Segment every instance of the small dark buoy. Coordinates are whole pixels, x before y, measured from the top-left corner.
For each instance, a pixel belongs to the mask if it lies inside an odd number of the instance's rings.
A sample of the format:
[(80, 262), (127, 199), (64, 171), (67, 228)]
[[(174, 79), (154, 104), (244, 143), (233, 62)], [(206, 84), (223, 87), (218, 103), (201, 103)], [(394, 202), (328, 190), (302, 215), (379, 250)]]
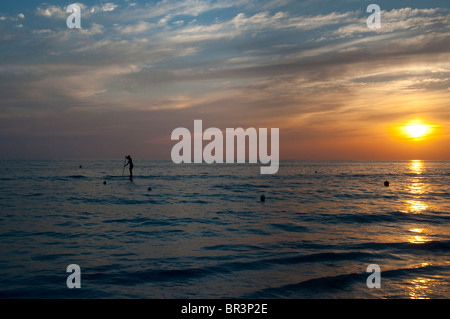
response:
[(106, 185), (106, 181), (103, 181), (103, 185)]
[(315, 171), (316, 174), (319, 172)]
[(265, 195), (261, 195), (260, 200), (261, 202), (265, 202)]
[(80, 165), (79, 168), (82, 168), (82, 165)]
[(385, 187), (389, 187), (390, 184), (389, 181), (385, 181), (384, 184)]
[(152, 191), (152, 188), (150, 187), (148, 187), (148, 191)]

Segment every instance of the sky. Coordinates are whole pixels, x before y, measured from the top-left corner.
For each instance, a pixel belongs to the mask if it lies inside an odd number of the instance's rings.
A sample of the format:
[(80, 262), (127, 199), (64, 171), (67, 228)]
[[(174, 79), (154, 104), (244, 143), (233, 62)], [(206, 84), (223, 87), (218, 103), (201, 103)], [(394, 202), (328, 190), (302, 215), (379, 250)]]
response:
[[(179, 127), (193, 128), (194, 120), (203, 120), (203, 128), (280, 128), (280, 160), (305, 159), (396, 160), (450, 160), (450, 1), (312, 0), (217, 0), (151, 1), (129, 0), (94, 1), (40, 1), (22, 0), (0, 2), (0, 159), (122, 158), (129, 153), (135, 158), (168, 159), (175, 142), (170, 139), (173, 130)], [(428, 136), (419, 139), (406, 136), (399, 129), (412, 121), (424, 123), (430, 127)], [(381, 29), (372, 29), (367, 26), (367, 5), (377, 3), (381, 9)], [(66, 22), (70, 14), (65, 9), (74, 2), (81, 7), (81, 29), (68, 29)]]

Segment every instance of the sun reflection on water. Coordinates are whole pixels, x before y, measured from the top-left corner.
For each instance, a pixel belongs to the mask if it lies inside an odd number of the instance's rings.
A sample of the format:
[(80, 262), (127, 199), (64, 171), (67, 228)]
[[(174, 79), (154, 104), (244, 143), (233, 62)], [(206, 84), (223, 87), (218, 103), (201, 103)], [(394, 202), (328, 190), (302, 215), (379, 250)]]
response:
[(410, 170), (415, 173), (418, 174), (422, 174), (423, 170), (423, 162), (420, 160), (412, 160), (410, 164)]
[[(410, 214), (419, 214), (424, 213), (428, 208), (429, 210), (429, 205), (423, 201), (421, 195), (426, 193), (426, 185), (423, 181), (423, 177), (421, 176), (424, 171), (424, 166), (422, 161), (418, 160), (414, 160), (410, 162), (409, 169), (411, 173), (416, 174), (409, 181), (407, 188), (408, 193), (412, 195), (412, 198), (405, 201), (406, 206), (404, 212)], [(413, 244), (423, 244), (432, 240), (428, 236), (429, 231), (423, 228), (416, 227), (418, 226), (409, 229), (409, 232), (414, 234), (409, 234), (406, 239), (409, 242)]]
[(423, 194), (425, 191), (425, 185), (422, 181), (422, 176), (420, 176), (423, 172), (423, 162), (419, 160), (413, 160), (415, 161), (411, 161), (410, 166), (409, 168), (411, 172), (417, 175), (417, 176), (411, 179), (411, 183), (408, 187), (408, 191), (412, 194)]
[[(409, 283), (408, 290), (408, 294), (411, 299), (430, 299), (434, 291), (442, 289), (442, 285), (443, 281), (442, 278), (438, 276), (434, 277), (428, 277), (420, 276), (410, 282)], [(424, 262), (414, 268), (418, 268), (430, 266), (432, 264)]]
[(409, 192), (412, 194), (423, 194), (424, 192), (424, 184), (419, 182), (413, 182), (409, 187)]
[(412, 287), (410, 287), (409, 296), (414, 299), (423, 299), (427, 298), (426, 296), (426, 292), (429, 287), (428, 283), (432, 280), (423, 278), (418, 277), (420, 278), (414, 279), (411, 283)]
[(428, 237), (427, 236), (426, 232), (428, 232), (426, 229), (422, 228), (413, 228), (408, 231), (414, 233), (414, 235), (412, 235), (407, 238), (408, 242), (415, 244), (422, 244), (430, 241), (432, 240)]
[(409, 242), (415, 244), (422, 244), (427, 242), (431, 240), (424, 236), (413, 236), (409, 238)]
[(414, 199), (406, 200), (406, 208), (404, 212), (409, 213), (420, 213), (428, 209), (430, 207), (420, 199), (419, 195), (426, 194), (426, 184), (422, 182), (422, 178), (421, 174), (422, 174), (424, 170), (424, 166), (422, 160), (414, 160), (410, 162), (409, 169), (412, 173), (418, 175), (410, 179), (410, 183), (407, 187), (408, 193), (414, 195)]
[(428, 208), (428, 205), (423, 202), (415, 200), (408, 200), (407, 202), (406, 200), (407, 206), (407, 211), (405, 212), (412, 213), (420, 213), (424, 211)]

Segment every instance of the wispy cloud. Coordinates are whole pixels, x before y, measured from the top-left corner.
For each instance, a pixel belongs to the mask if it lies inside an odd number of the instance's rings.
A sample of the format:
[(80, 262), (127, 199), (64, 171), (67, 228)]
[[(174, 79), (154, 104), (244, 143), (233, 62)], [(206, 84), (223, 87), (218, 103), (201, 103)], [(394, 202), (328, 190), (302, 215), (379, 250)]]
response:
[(61, 7), (56, 6), (52, 5), (46, 5), (48, 6), (41, 7), (37, 7), (36, 12), (39, 15), (45, 17), (55, 17), (62, 18), (66, 17), (66, 11)]

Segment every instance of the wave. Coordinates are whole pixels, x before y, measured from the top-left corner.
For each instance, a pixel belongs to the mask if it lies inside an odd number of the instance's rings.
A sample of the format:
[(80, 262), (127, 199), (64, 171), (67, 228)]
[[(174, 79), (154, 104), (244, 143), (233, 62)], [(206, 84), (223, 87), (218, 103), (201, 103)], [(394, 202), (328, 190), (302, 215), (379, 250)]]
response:
[(73, 179), (79, 179), (86, 178), (86, 176), (82, 175), (69, 175), (71, 176), (67, 176), (66, 178)]
[(123, 219), (118, 219), (104, 220), (103, 223), (116, 223), (120, 224), (122, 223), (139, 225), (140, 226), (170, 226), (174, 225), (173, 223), (168, 221), (145, 218), (121, 218)]
[(304, 226), (298, 225), (291, 223), (274, 223), (270, 226), (289, 232), (296, 232), (294, 233), (302, 232), (306, 232), (310, 230), (309, 228)]
[[(245, 296), (243, 298), (255, 299), (262, 298), (295, 298), (313, 295), (318, 296), (326, 297), (331, 294), (336, 294), (340, 295), (344, 291), (350, 291), (348, 290), (358, 291), (358, 289), (352, 289), (356, 285), (360, 285), (365, 286), (367, 278), (369, 274), (365, 272), (363, 273), (350, 273), (333, 276), (327, 276), (305, 280), (297, 283), (283, 285), (278, 287), (267, 288), (256, 291)], [(425, 266), (393, 269), (389, 270), (382, 270), (381, 277), (386, 278), (393, 279), (414, 276), (421, 274), (434, 274), (442, 272), (446, 272), (450, 270), (450, 266), (436, 265), (427, 265)]]
[(450, 252), (450, 241), (428, 241), (430, 242), (416, 243), (405, 242), (391, 243), (368, 243), (352, 245), (351, 248), (354, 249), (367, 249), (386, 250), (390, 250), (395, 253), (404, 252), (410, 252), (425, 251), (430, 253), (445, 252)]
[(208, 250), (231, 251), (242, 252), (247, 251), (251, 251), (262, 250), (263, 248), (259, 246), (246, 244), (235, 244), (231, 245), (223, 244), (218, 244), (220, 245), (208, 246), (204, 247), (201, 249)]
[[(166, 202), (148, 198), (144, 200), (126, 198), (114, 196), (108, 196), (99, 198), (81, 197), (72, 197), (74, 196), (68, 198), (68, 201), (75, 204), (79, 203), (94, 204), (120, 205), (126, 206), (129, 205), (145, 205), (153, 203), (154, 204), (165, 204)], [(148, 196), (143, 195), (147, 198)]]
[(317, 218), (325, 222), (337, 222), (347, 224), (362, 224), (381, 223), (388, 222), (392, 223), (409, 221), (414, 222), (426, 222), (432, 224), (441, 224), (450, 222), (450, 216), (446, 215), (441, 215), (441, 212), (431, 212), (411, 213), (399, 211), (390, 211), (383, 213), (358, 213), (360, 214), (352, 213), (328, 214), (319, 213), (315, 214)]
[(119, 271), (108, 271), (104, 269), (92, 269), (84, 271), (84, 277), (90, 280), (99, 280), (122, 285), (132, 285), (153, 282), (158, 282), (187, 281), (209, 276), (220, 276), (227, 273), (233, 273), (239, 271), (264, 269), (276, 265), (283, 265), (329, 261), (362, 259), (366, 260), (369, 256), (374, 258), (374, 254), (355, 252), (349, 253), (322, 253), (300, 256), (296, 256), (256, 260), (250, 261), (237, 261), (220, 263), (215, 265), (200, 267), (184, 268), (164, 270), (165, 269), (156, 269), (130, 270), (122, 269)]

